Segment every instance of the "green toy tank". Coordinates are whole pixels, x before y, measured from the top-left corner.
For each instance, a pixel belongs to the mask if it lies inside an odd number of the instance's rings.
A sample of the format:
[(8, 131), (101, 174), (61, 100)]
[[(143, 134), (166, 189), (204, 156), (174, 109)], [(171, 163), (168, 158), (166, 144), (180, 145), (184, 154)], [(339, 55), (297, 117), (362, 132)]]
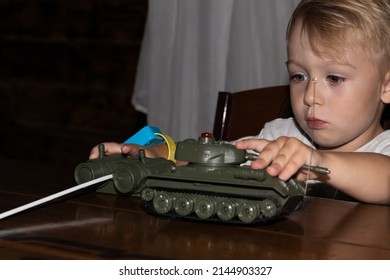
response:
[(104, 192), (129, 195), (134, 194), (139, 194), (144, 206), (148, 212), (160, 215), (186, 218), (205, 221), (247, 224), (262, 223), (280, 218), (288, 215), (299, 209), (304, 197), (304, 187), (292, 178), (287, 182), (271, 176), (264, 170), (255, 170), (247, 166), (240, 166), (247, 161), (257, 157), (225, 142), (215, 140), (210, 133), (203, 133), (198, 140), (188, 139), (178, 143), (175, 156), (176, 160), (188, 162), (188, 165), (177, 166), (171, 161), (161, 158), (147, 158), (142, 149), (137, 157), (130, 157), (121, 155), (104, 157), (101, 151), (101, 158), (80, 164), (75, 171), (75, 178), (79, 184), (107, 174), (113, 174), (113, 180), (106, 183), (100, 190)]

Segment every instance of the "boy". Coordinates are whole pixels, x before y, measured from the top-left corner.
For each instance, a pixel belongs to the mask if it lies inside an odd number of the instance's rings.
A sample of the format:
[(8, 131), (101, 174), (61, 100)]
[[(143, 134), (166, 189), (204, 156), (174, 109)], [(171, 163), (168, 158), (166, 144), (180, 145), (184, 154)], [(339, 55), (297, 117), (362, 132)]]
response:
[[(252, 168), (266, 168), (269, 174), (286, 180), (293, 176), (300, 180), (314, 179), (330, 184), (339, 190), (361, 201), (382, 204), (390, 204), (390, 131), (384, 131), (380, 124), (380, 118), (386, 104), (390, 103), (390, 0), (342, 0), (338, 1), (318, 0), (303, 0), (294, 11), (287, 30), (288, 71), (290, 76), (290, 90), (291, 102), (295, 118), (275, 120), (267, 124), (258, 136), (242, 139), (236, 142), (237, 148), (253, 150), (259, 153), (258, 159), (252, 162)], [(118, 153), (136, 155), (140, 147), (135, 145), (125, 145), (117, 143), (106, 143), (107, 154)], [(319, 175), (312, 172), (306, 174), (301, 168), (303, 164), (327, 167), (332, 172), (327, 175)], [(152, 157), (168, 155), (165, 144), (146, 148), (147, 155)], [(90, 159), (98, 157), (96, 146), (91, 152)]]

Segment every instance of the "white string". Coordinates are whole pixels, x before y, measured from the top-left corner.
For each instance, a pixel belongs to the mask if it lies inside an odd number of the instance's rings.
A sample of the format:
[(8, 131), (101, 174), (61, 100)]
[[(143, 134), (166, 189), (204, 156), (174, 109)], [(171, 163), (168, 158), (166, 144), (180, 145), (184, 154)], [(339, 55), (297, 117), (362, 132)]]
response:
[[(308, 187), (309, 181), (309, 177), (312, 166), (312, 160), (313, 150), (313, 146), (310, 153), (310, 160), (308, 165), (306, 178), (305, 187), (304, 195), (306, 195)], [(312, 141), (313, 143), (313, 140)]]
[[(305, 185), (305, 195), (306, 195), (308, 187), (310, 174), (312, 166), (312, 159), (314, 148), (314, 142), (313, 137), (314, 139), (314, 131), (316, 130), (313, 130), (313, 134), (311, 138), (311, 146), (312, 144), (310, 155), (309, 162), (307, 170), (307, 173)], [(315, 117), (315, 108), (316, 102), (315, 104), (316, 96), (316, 91), (317, 77), (316, 79), (315, 77), (310, 80), (313, 82), (313, 105), (312, 103), (313, 111), (313, 117)]]
[(0, 220), (15, 214), (21, 212), (39, 205), (50, 201), (60, 197), (82, 189), (98, 183), (106, 181), (113, 178), (112, 174), (104, 176), (95, 179), (78, 185), (70, 188), (51, 195), (32, 202), (13, 209), (7, 211), (0, 214)]

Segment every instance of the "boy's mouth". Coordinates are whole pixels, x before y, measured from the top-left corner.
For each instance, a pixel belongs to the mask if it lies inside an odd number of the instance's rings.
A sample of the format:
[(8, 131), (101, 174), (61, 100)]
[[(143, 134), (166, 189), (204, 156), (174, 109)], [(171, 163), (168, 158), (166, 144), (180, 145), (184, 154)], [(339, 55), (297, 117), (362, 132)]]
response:
[(320, 119), (319, 119), (312, 117), (308, 117), (305, 119), (307, 124), (310, 129), (324, 129), (327, 124), (327, 122)]

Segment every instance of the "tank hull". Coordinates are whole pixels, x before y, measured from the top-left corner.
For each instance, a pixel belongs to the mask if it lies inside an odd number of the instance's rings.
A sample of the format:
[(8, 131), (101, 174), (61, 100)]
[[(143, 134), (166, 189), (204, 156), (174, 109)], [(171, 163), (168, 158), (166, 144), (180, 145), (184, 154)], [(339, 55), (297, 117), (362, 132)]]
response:
[(244, 224), (263, 223), (290, 215), (301, 207), (304, 195), (304, 188), (297, 182), (292, 180), (285, 182), (270, 176), (263, 170), (253, 170), (246, 166), (240, 167), (226, 167), (222, 169), (216, 168), (211, 169), (189, 166), (175, 168), (168, 173), (149, 177), (143, 183), (141, 194), (142, 201), (148, 212), (160, 215), (206, 221)]
[(217, 142), (212, 138), (201, 137), (198, 141), (191, 139), (179, 143), (176, 152), (176, 160), (188, 161), (188, 165), (178, 166), (171, 161), (163, 158), (147, 158), (144, 151), (140, 150), (139, 156), (131, 157), (121, 155), (109, 156), (102, 156), (98, 159), (83, 163), (76, 167), (75, 176), (77, 182), (82, 183), (104, 175), (113, 174), (113, 180), (102, 185), (97, 191), (119, 195), (139, 195), (143, 205), (148, 212), (158, 215), (210, 222), (217, 222), (241, 224), (247, 224), (264, 223), (285, 217), (300, 209), (305, 193), (304, 186), (299, 182), (292, 179), (288, 181), (283, 181), (276, 177), (272, 177), (264, 170), (254, 170), (244, 164), (248, 157), (246, 151), (239, 150), (233, 145), (221, 142)]

